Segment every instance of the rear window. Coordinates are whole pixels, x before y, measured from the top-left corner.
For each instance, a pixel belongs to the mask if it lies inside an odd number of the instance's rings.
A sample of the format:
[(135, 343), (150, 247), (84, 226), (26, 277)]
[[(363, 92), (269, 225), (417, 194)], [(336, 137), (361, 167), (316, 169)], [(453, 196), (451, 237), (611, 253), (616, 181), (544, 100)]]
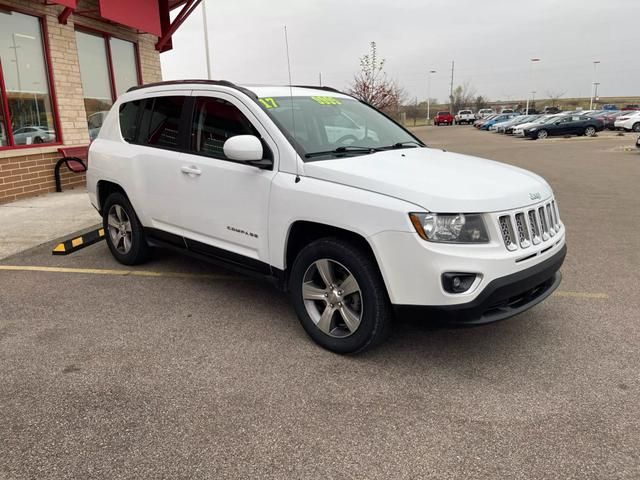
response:
[(448, 115), (451, 113), (447, 111), (440, 111), (436, 113), (438, 114), (436, 115)]

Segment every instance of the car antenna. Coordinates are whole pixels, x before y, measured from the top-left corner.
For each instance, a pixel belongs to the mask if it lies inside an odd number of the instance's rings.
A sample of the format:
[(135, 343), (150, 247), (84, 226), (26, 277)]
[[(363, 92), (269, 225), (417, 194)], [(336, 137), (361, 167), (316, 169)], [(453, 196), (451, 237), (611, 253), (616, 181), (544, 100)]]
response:
[[(296, 139), (295, 114), (293, 100), (292, 81), (290, 60), (287, 27), (288, 26), (284, 25), (284, 30), (286, 53), (287, 58), (288, 76), (289, 84), (290, 100), (292, 120), (293, 138), (295, 142)], [(295, 160), (296, 170), (295, 183), (299, 183), (300, 179), (298, 165), (298, 159), (296, 154)]]

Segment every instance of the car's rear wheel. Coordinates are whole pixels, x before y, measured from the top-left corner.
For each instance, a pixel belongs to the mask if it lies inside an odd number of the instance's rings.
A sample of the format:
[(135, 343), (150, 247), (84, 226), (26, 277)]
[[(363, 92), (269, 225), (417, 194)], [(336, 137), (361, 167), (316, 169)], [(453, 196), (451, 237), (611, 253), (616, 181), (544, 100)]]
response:
[(595, 127), (591, 126), (587, 126), (584, 131), (584, 135), (590, 137), (594, 136), (596, 134), (596, 130)]
[(640, 132), (640, 122), (638, 122), (633, 125), (632, 130), (635, 132)]
[(133, 208), (125, 195), (116, 192), (108, 196), (103, 207), (103, 226), (107, 243), (112, 254), (117, 261), (126, 265), (135, 265), (145, 262), (148, 258), (150, 250), (145, 237), (143, 228), (138, 219)]
[(304, 248), (297, 257), (292, 267), (289, 284), (293, 303), (300, 322), (307, 333), (316, 343), (329, 350), (343, 354), (361, 352), (381, 342), (387, 335), (390, 329), (391, 309), (385, 286), (374, 260), (366, 252), (350, 243), (336, 238), (326, 238), (315, 241)]
[(547, 130), (539, 130), (537, 133), (536, 138), (542, 140), (547, 138), (548, 137), (548, 133)]

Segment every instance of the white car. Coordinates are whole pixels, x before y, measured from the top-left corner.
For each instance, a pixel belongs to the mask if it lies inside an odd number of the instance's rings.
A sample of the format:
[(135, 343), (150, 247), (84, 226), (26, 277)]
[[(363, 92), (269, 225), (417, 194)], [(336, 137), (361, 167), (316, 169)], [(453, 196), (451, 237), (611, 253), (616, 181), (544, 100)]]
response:
[(616, 118), (614, 125), (615, 129), (623, 130), (628, 131), (640, 132), (640, 111), (630, 111)]
[(471, 124), (475, 121), (476, 117), (472, 110), (460, 110), (454, 118), (454, 123), (458, 125), (465, 124)]
[[(565, 231), (551, 187), (542, 177), (514, 166), (426, 147), (416, 136), (365, 103), (331, 88), (297, 87), (242, 87), (223, 81), (174, 81), (132, 88), (115, 102), (90, 150), (87, 185), (91, 202), (102, 215), (108, 246), (117, 261), (129, 265), (145, 262), (151, 246), (165, 246), (242, 272), (269, 279), (289, 293), (299, 320), (309, 336), (324, 348), (341, 353), (359, 352), (380, 342), (388, 332), (392, 316), (418, 311), (426, 319), (444, 318), (464, 324), (490, 323), (524, 312), (549, 296), (561, 282), (560, 268), (566, 254)], [(335, 139), (335, 123), (343, 114), (360, 127)]]
[(45, 126), (24, 126), (13, 131), (14, 144), (19, 145), (27, 145), (45, 143), (55, 141), (55, 131)]
[(489, 108), (485, 109), (479, 109), (476, 115), (476, 119), (482, 119), (495, 114), (496, 113), (493, 109)]

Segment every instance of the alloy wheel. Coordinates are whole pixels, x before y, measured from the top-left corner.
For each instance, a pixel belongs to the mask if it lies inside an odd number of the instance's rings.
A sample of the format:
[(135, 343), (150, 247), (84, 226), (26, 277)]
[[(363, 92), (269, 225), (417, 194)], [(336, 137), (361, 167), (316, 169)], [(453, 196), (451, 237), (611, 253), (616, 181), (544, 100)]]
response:
[(587, 127), (585, 131), (585, 135), (590, 137), (596, 134), (595, 128), (590, 126), (591, 127)]
[(308, 267), (303, 277), (302, 294), (304, 305), (307, 313), (320, 331), (334, 338), (344, 338), (354, 334), (361, 324), (363, 310), (362, 293), (357, 281), (352, 273), (343, 265), (333, 260), (327, 259), (319, 259)]
[(111, 241), (115, 249), (120, 253), (126, 255), (131, 250), (132, 244), (132, 231), (131, 222), (124, 208), (121, 205), (115, 204), (111, 206), (108, 215), (108, 229)]
[(546, 139), (548, 135), (547, 131), (545, 130), (540, 130), (537, 135), (537, 138), (540, 139)]

